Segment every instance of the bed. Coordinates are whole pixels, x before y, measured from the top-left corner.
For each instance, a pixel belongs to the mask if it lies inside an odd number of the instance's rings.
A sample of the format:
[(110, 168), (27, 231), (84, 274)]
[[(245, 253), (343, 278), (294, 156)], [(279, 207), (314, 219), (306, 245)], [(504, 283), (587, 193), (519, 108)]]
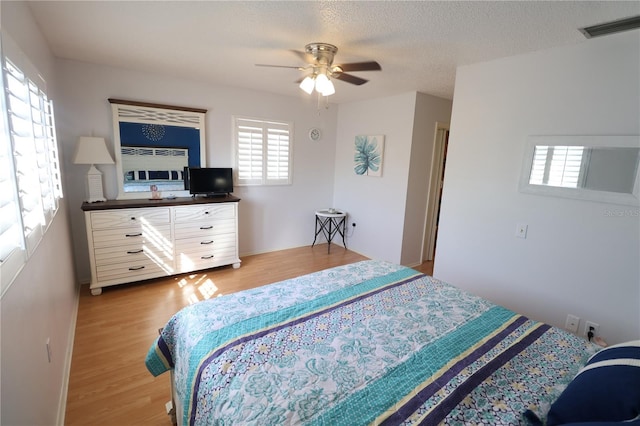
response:
[(125, 192), (149, 192), (151, 186), (155, 185), (156, 190), (161, 192), (180, 191), (184, 190), (184, 168), (188, 166), (188, 148), (139, 146), (122, 146), (121, 151), (121, 158), (124, 177), (124, 184)]
[(336, 425), (380, 424), (514, 425), (544, 419), (549, 408), (596, 350), (597, 346), (557, 328), (530, 319), (409, 268), (382, 261), (363, 261), (212, 299), (186, 307), (170, 319), (148, 351), (145, 365), (154, 376), (172, 370), (177, 421), (185, 425), (292, 424)]

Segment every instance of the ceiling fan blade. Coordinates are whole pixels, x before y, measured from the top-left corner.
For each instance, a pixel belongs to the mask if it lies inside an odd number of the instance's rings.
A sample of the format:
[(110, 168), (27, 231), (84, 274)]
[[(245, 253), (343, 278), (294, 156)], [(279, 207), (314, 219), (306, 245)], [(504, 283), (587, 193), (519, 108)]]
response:
[(336, 73), (338, 74), (333, 74), (332, 77), (333, 78), (357, 85), (361, 85), (367, 82), (368, 80), (348, 74), (344, 73)]
[(344, 72), (363, 71), (372, 71), (381, 70), (380, 64), (375, 61), (370, 61), (366, 62), (350, 63), (344, 64), (340, 64), (336, 66), (340, 67)]
[(295, 66), (286, 66), (280, 65), (262, 64), (255, 64), (255, 66), (264, 67), (284, 68), (296, 69), (300, 70), (304, 70), (304, 68), (303, 67)]
[(313, 55), (307, 53), (302, 51), (295, 50), (291, 50), (289, 51), (295, 54), (306, 63), (308, 64), (312, 64), (316, 61)]

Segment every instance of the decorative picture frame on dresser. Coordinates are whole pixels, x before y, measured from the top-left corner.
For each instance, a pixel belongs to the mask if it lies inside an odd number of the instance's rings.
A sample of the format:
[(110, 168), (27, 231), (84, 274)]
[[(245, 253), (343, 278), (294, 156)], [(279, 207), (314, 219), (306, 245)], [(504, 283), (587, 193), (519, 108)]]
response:
[[(118, 199), (154, 198), (189, 196), (188, 192), (184, 188), (184, 167), (206, 167), (205, 119), (206, 109), (133, 101), (109, 98), (112, 111), (114, 134), (114, 151), (116, 159), (116, 172), (118, 183)], [(154, 195), (151, 189), (152, 184), (156, 187)]]

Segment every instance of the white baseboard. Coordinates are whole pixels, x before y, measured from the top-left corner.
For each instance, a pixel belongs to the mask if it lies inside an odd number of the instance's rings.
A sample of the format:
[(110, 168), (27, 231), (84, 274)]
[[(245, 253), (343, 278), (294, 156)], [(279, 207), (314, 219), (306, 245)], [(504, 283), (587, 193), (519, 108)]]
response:
[(62, 384), (58, 406), (57, 420), (56, 424), (59, 426), (64, 426), (65, 420), (67, 399), (71, 365), (77, 320), (79, 306), (80, 292), (80, 285), (78, 285), (76, 291), (76, 297), (74, 309), (72, 316), (71, 326), (69, 331), (68, 344), (65, 355), (64, 369), (63, 370)]
[[(311, 248), (311, 245), (305, 245), (307, 246), (302, 246), (280, 247), (280, 248), (261, 251), (251, 252), (240, 253), (239, 256), (240, 258), (248, 256), (252, 256), (256, 255), (269, 253), (278, 251), (294, 249), (298, 248), (307, 247)], [(332, 241), (332, 246), (335, 245), (341, 247), (339, 248), (344, 248), (341, 242), (337, 243), (336, 241)], [(326, 245), (327, 243), (325, 240), (320, 242), (316, 242), (315, 246), (322, 245)], [(346, 248), (355, 253), (360, 254), (353, 250)]]

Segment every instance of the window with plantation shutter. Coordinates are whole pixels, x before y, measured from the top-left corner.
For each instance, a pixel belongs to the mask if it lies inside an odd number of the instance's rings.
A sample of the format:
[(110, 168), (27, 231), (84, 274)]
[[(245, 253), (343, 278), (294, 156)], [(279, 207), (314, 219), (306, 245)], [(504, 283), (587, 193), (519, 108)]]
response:
[(36, 147), (32, 117), (31, 99), (28, 79), (23, 72), (14, 65), (9, 59), (4, 58), (9, 125), (13, 149), (13, 154), (24, 232), (26, 238), (28, 252), (32, 253), (42, 237), (45, 220), (43, 204), (41, 193), (41, 174), (37, 164), (43, 160), (38, 155)]
[(236, 173), (235, 184), (240, 185), (282, 185), (291, 183), (291, 125), (287, 123), (235, 117), (234, 121), (235, 141), (235, 169)]
[(58, 209), (58, 201), (62, 196), (61, 178), (52, 102), (48, 99), (45, 89), (45, 82), (13, 42), (2, 33), (2, 83), (3, 91), (2, 102), (0, 163), (0, 279), (2, 295), (24, 263), (34, 251)]
[(48, 99), (45, 93), (31, 82), (29, 83), (35, 148), (39, 174), (40, 192), (46, 224), (50, 222), (58, 207), (58, 199), (62, 197), (61, 179), (58, 154), (52, 103)]
[[(0, 96), (0, 105), (3, 113), (0, 119), (0, 138), (1, 142), (0, 149), (0, 288), (2, 294), (22, 266), (25, 260), (22, 229), (18, 199), (15, 184), (13, 161), (10, 139), (7, 121), (7, 111), (4, 96)], [(0, 82), (4, 83), (4, 75), (0, 72)]]
[(583, 164), (585, 160), (584, 155), (584, 147), (580, 146), (536, 146), (534, 154), (529, 184), (548, 185), (560, 187), (575, 188), (582, 186)]

